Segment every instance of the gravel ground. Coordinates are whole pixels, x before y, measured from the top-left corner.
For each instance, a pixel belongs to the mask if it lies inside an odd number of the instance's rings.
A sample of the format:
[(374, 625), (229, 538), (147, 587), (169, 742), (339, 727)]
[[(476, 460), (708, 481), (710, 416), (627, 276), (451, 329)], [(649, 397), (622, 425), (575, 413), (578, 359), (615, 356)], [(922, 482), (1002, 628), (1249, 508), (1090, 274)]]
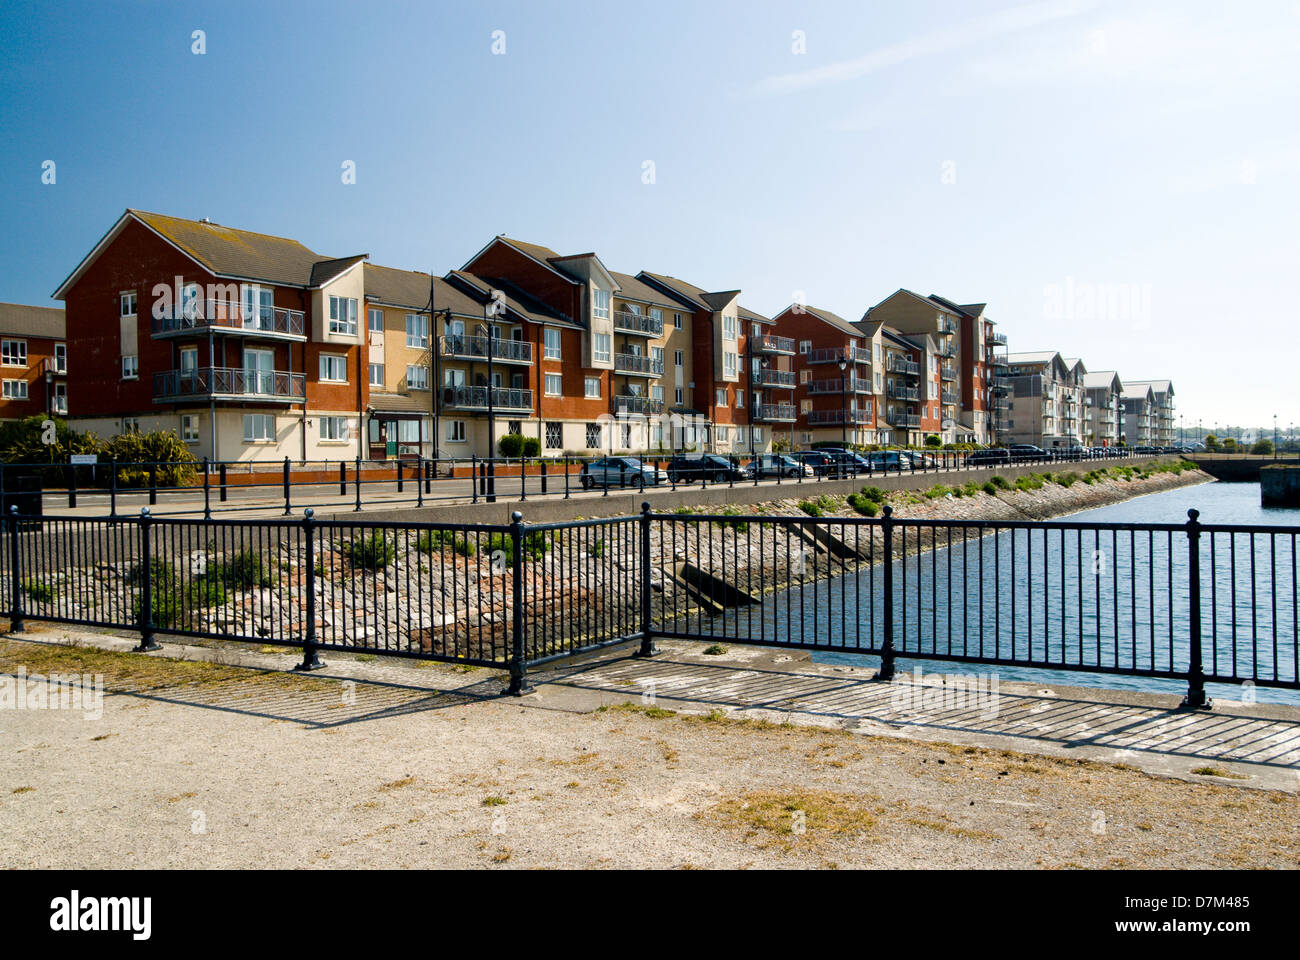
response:
[(434, 666), (406, 667), (404, 686), (358, 683), (8, 640), (0, 642), (0, 670), (102, 672), (109, 693), (98, 721), (64, 711), (5, 710), (0, 762), (0, 867), (13, 868), (204, 867), (1015, 867), (1294, 868), (1300, 864), (1300, 799), (1283, 792), (1159, 778), (1123, 766), (956, 745), (886, 739), (842, 731), (619, 706), (583, 712), (545, 707), (541, 701), (486, 698), (500, 684), (499, 675)]

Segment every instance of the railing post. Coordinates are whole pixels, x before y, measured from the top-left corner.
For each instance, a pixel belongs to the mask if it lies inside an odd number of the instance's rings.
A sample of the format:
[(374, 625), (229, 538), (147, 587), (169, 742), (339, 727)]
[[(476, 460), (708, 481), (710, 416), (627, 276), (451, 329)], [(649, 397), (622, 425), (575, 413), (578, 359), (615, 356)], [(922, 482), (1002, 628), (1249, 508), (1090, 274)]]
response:
[(356, 471), (354, 480), (355, 496), (355, 501), (354, 512), (359, 512), (362, 510), (361, 491), (362, 480), (361, 475), (361, 457), (355, 458), (355, 469)]
[(564, 458), (565, 476), (564, 482), (565, 488), (564, 495), (564, 499), (570, 499), (570, 457), (566, 454)]
[(290, 460), (286, 455), (283, 465), (283, 494), (285, 503), (284, 510), (284, 515), (287, 516), (291, 515), (290, 495)]
[(208, 458), (205, 456), (203, 460), (203, 487), (204, 509), (204, 520), (211, 519), (210, 496), (210, 476)]
[(524, 618), (522, 569), (524, 533), (523, 514), (516, 510), (512, 515), (510, 530), (513, 552), (511, 567), (512, 575), (512, 650), (509, 662), (510, 683), (505, 695), (520, 696), (532, 691), (526, 679), (526, 664), (524, 648)]
[(658, 652), (654, 644), (651, 619), (651, 571), (652, 567), (650, 547), (651, 537), (651, 504), (644, 500), (641, 506), (640, 527), (640, 564), (641, 572), (640, 595), (640, 610), (641, 644), (635, 656), (640, 657), (654, 657)]
[(1188, 509), (1189, 519), (1186, 526), (1189, 545), (1189, 654), (1188, 692), (1181, 706), (1186, 709), (1211, 709), (1212, 702), (1205, 693), (1202, 641), (1200, 562), (1200, 537), (1199, 510)]
[(152, 518), (148, 508), (141, 508), (139, 523), (140, 535), (140, 560), (138, 569), (142, 571), (143, 581), (140, 597), (139, 629), (141, 634), (141, 641), (133, 652), (149, 652), (161, 649), (154, 637), (154, 626), (152, 614), (153, 594), (153, 575), (151, 534)]
[(339, 470), (339, 474), (340, 496), (346, 496), (346, 461), (340, 461)]
[(316, 627), (316, 583), (314, 537), (315, 524), (313, 508), (306, 508), (302, 523), (304, 542), (304, 558), (306, 570), (306, 589), (305, 634), (303, 644), (303, 662), (294, 667), (295, 671), (306, 672), (322, 668), (326, 665), (319, 660)]
[(219, 501), (223, 503), (227, 502), (228, 496), (227, 469), (227, 463), (221, 462), (218, 466), (218, 473)]
[[(74, 465), (70, 470), (70, 479), (68, 495), (68, 505), (69, 509), (77, 507), (77, 469)], [(0, 499), (2, 499), (2, 493), (3, 489), (2, 484), (0, 484)]]
[(884, 566), (883, 581), (883, 627), (884, 641), (881, 652), (881, 665), (875, 679), (886, 681), (892, 680), (895, 674), (894, 625), (894, 609), (893, 530), (895, 522), (892, 518), (892, 506), (886, 505), (882, 510), (883, 554)]
[(157, 482), (156, 465), (151, 462), (148, 466), (149, 488), (149, 505), (157, 505)]
[(404, 492), (403, 464), (400, 457), (395, 461), (396, 473), (396, 492), (399, 494)]
[(476, 455), (471, 455), (471, 482), (472, 502), (477, 504), (478, 500), (479, 469)]
[(22, 632), (24, 628), (24, 617), (21, 586), (22, 582), (20, 558), (18, 510), (17, 504), (9, 508), (7, 520), (10, 536), (11, 590), (10, 631), (14, 633)]
[(111, 458), (109, 463), (110, 469), (110, 517), (116, 517), (117, 489), (117, 463), (115, 458)]
[(546, 462), (544, 458), (539, 460), (540, 478), (540, 492), (544, 497), (547, 493), (547, 477)]
[(424, 458), (420, 454), (417, 458), (417, 470), (415, 475), (415, 479), (417, 488), (417, 507), (423, 507), (424, 491)]
[(526, 458), (521, 455), (520, 462), (520, 470), (521, 492), (520, 498), (521, 502), (527, 501), (526, 480)]

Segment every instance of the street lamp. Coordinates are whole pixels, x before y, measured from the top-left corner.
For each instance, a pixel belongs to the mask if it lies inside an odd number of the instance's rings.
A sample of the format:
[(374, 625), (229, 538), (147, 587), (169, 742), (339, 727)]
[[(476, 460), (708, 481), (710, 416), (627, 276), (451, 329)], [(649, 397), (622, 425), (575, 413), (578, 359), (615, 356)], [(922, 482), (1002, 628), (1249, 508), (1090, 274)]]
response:
[(841, 374), (842, 418), (842, 447), (847, 450), (847, 385), (845, 372), (847, 368), (847, 358), (842, 358), (838, 364)]
[(51, 370), (46, 369), (44, 375), (46, 394), (47, 416), (52, 413), (52, 390), (53, 374)]
[[(486, 387), (487, 399), (489, 446), (488, 453), (486, 502), (495, 504), (495, 454), (496, 450), (495, 433), (494, 388), (494, 340), (491, 321), (497, 314), (500, 303), (493, 297), (484, 306), (484, 329), (486, 340), (487, 370), (487, 383)], [(521, 462), (521, 475), (523, 469)]]
[(1274, 423), (1274, 444), (1273, 459), (1277, 460), (1278, 436), (1278, 418), (1276, 414), (1273, 415)]

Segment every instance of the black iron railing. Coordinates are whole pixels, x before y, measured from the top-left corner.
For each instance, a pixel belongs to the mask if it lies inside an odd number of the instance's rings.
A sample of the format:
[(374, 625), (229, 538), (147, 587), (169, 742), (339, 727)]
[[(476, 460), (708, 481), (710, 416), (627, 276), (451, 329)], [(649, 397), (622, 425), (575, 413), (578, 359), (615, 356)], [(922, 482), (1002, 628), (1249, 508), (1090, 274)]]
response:
[(656, 638), (777, 646), (879, 657), (881, 679), (893, 677), (899, 660), (938, 660), (1186, 681), (1188, 706), (1206, 706), (1206, 682), (1300, 689), (1297, 643), (1297, 527), (1203, 525), (1194, 510), (1185, 525), (896, 519), (886, 505), (876, 518), (653, 513), (646, 503), (640, 516), (528, 525), (517, 512), (509, 525), (318, 521), (309, 509), (300, 520), (184, 520), (141, 515), (127, 518), (4, 516), (0, 596), (15, 631), (31, 619), (137, 631), (141, 650), (156, 649), (160, 634), (301, 647), (303, 670), (316, 667), (320, 650), (375, 653), (501, 668), (510, 673), (510, 692), (523, 691), (528, 667), (630, 639), (652, 654)]

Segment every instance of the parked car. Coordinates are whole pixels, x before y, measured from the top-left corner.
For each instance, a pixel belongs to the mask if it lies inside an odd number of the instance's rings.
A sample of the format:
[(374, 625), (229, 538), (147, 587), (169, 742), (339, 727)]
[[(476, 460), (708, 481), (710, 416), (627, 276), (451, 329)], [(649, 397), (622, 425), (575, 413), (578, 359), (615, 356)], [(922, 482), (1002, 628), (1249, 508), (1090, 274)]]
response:
[(1133, 452), (1140, 455), (1149, 454), (1156, 454), (1160, 452), (1160, 448), (1149, 445), (1141, 445), (1136, 447), (1132, 448)]
[(838, 472), (838, 464), (833, 458), (820, 450), (812, 450), (810, 451), (800, 451), (790, 454), (790, 458), (802, 464), (816, 476), (827, 476)]
[(760, 479), (768, 477), (781, 477), (796, 478), (801, 475), (808, 477), (814, 476), (814, 469), (791, 456), (775, 454), (761, 454), (745, 468), (745, 474), (752, 480), (756, 472)]
[(1011, 455), (1009, 450), (1004, 448), (987, 448), (972, 451), (966, 461), (968, 466), (977, 467), (1006, 465), (1011, 463)]
[(912, 469), (912, 461), (910, 456), (906, 451), (886, 450), (884, 451), (874, 451), (867, 454), (865, 458), (869, 464), (871, 472), (899, 472)]
[(1011, 460), (1016, 461), (1028, 461), (1048, 459), (1048, 453), (1039, 446), (1029, 444), (1011, 444), (1007, 447)]
[(717, 483), (746, 479), (746, 472), (729, 459), (715, 454), (704, 454), (700, 455), (678, 455), (673, 457), (667, 467), (667, 476), (672, 483), (688, 483), (693, 481), (708, 480)]
[(855, 452), (841, 448), (819, 448), (821, 452), (831, 458), (832, 463), (831, 474), (837, 476), (854, 476), (881, 471), (881, 467)]
[(665, 482), (668, 474), (634, 457), (604, 457), (584, 463), (580, 475), (580, 483), (584, 490), (598, 486), (608, 487), (613, 486), (640, 488)]

